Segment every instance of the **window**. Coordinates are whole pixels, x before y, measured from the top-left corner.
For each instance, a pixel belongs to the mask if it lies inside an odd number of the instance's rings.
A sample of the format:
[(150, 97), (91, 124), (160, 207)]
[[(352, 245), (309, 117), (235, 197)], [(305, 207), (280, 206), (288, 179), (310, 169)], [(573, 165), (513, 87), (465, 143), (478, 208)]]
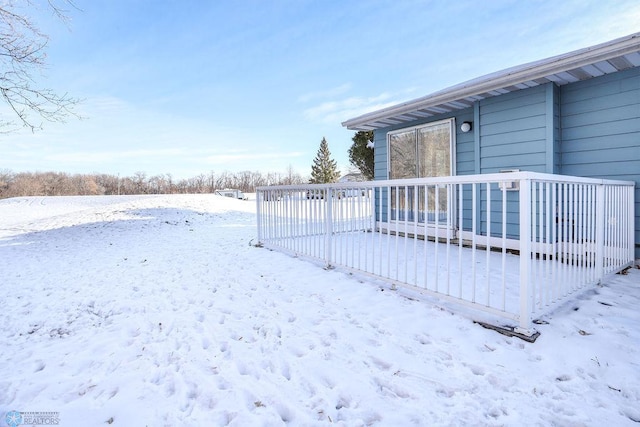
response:
[(388, 134), (389, 154), (389, 179), (400, 179), (422, 177), (449, 176), (454, 174), (453, 153), (454, 119), (425, 124), (418, 127), (391, 132)]
[[(454, 174), (454, 132), (455, 126), (454, 119), (450, 119), (388, 133), (388, 161), (389, 179), (428, 178), (426, 177), (449, 176)], [(453, 207), (450, 203), (455, 200), (451, 188), (432, 185), (415, 187), (399, 187), (391, 189), (391, 218), (400, 220), (416, 218), (420, 222), (447, 222), (447, 216)], [(416, 206), (418, 211), (414, 213)]]

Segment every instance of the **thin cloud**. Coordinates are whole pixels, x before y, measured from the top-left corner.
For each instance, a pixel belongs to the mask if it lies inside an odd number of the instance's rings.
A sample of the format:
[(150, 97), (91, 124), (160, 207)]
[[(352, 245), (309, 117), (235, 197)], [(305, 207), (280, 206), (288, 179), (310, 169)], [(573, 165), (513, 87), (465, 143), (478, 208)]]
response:
[(345, 83), (345, 84), (323, 91), (312, 92), (305, 94), (301, 95), (298, 99), (299, 102), (305, 103), (315, 99), (324, 99), (338, 96), (343, 94), (349, 91), (352, 87), (351, 83)]
[(385, 92), (376, 96), (370, 97), (352, 97), (337, 101), (324, 102), (314, 107), (304, 110), (303, 114), (306, 119), (326, 123), (340, 123), (345, 120), (372, 111), (390, 106), (395, 104), (399, 101), (393, 98), (391, 94)]

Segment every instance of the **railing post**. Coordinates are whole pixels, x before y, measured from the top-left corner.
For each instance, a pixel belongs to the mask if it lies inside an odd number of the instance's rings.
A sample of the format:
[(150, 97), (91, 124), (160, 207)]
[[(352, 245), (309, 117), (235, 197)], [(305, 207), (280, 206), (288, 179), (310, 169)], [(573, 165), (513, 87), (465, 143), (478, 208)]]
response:
[(526, 335), (532, 335), (531, 324), (531, 312), (530, 283), (531, 277), (530, 273), (531, 267), (531, 218), (532, 214), (531, 199), (531, 178), (520, 179), (519, 202), (519, 227), (520, 249), (520, 307), (519, 326), (517, 331)]
[(325, 209), (326, 207), (325, 219), (325, 256), (326, 268), (331, 268), (332, 255), (332, 251), (333, 217), (332, 213), (333, 211), (333, 191), (330, 187), (326, 189), (325, 200), (326, 200)]
[(257, 225), (257, 246), (260, 246), (262, 243), (262, 228), (261, 205), (261, 196), (262, 194), (260, 190), (256, 190), (256, 203)]
[(596, 188), (596, 251), (595, 253), (596, 277), (599, 283), (604, 278), (604, 248), (605, 226), (607, 221), (605, 217), (605, 184), (599, 184)]
[(634, 236), (634, 211), (635, 207), (634, 198), (634, 194), (635, 186), (627, 186), (626, 189), (626, 197), (625, 197), (627, 213), (627, 221), (626, 225), (627, 229), (627, 241), (629, 250), (628, 257), (633, 266), (633, 264), (635, 261)]

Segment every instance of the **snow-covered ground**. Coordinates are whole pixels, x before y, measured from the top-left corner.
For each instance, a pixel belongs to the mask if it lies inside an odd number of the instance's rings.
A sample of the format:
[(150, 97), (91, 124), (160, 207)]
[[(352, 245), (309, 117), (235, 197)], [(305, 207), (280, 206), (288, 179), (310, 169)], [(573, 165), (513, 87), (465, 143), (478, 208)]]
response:
[(432, 302), (335, 270), (327, 271), (310, 262), (250, 245), (256, 238), (255, 203), (210, 195), (160, 196), (24, 198), (0, 200), (0, 425), (5, 425), (7, 412), (57, 412), (60, 426), (213, 426), (342, 425), (346, 426), (471, 425), (637, 426), (640, 420), (640, 269), (630, 269), (626, 275), (618, 275), (549, 316), (547, 324), (536, 326), (542, 334), (534, 345), (484, 329), (467, 318), (437, 307)]

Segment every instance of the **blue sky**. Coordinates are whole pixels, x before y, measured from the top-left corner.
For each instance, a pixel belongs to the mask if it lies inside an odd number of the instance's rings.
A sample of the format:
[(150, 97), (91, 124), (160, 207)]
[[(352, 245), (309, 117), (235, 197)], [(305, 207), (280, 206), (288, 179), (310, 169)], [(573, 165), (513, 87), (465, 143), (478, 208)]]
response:
[(326, 137), (333, 156), (345, 172), (349, 167), (347, 152), (354, 132), (342, 128), (341, 122), (372, 110), (409, 100), (488, 73), (628, 35), (639, 30), (640, 1), (531, 1), (521, 0), (453, 1), (391, 0), (343, 1), (145, 0), (74, 0), (79, 10), (70, 10), (71, 23), (67, 26), (52, 18), (44, 6), (34, 13), (42, 29), (49, 35), (48, 66), (41, 79), (46, 86), (84, 100), (75, 110), (85, 118), (60, 124), (44, 122), (44, 129), (35, 133), (23, 131), (0, 135), (0, 169), (132, 175), (139, 170), (151, 175), (170, 173), (177, 178), (193, 177), (202, 173), (245, 170), (284, 173), (288, 167), (307, 177), (322, 138)]

